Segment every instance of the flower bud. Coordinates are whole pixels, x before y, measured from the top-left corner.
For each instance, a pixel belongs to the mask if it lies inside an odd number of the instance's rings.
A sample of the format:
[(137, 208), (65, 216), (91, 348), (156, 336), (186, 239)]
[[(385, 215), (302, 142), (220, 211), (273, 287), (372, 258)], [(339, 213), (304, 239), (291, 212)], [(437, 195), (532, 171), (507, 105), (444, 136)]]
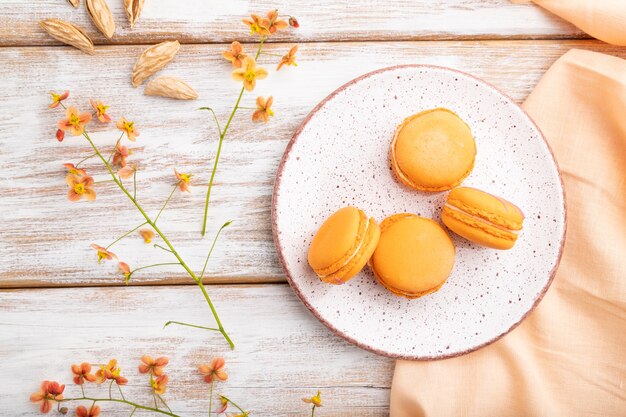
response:
[(288, 21), (290, 26), (296, 28), (300, 27), (299, 26), (299, 23), (297, 19), (295, 17), (291, 16), (290, 17)]
[(56, 133), (56, 139), (60, 142), (62, 142), (64, 138), (65, 134), (63, 130), (59, 129), (58, 129)]

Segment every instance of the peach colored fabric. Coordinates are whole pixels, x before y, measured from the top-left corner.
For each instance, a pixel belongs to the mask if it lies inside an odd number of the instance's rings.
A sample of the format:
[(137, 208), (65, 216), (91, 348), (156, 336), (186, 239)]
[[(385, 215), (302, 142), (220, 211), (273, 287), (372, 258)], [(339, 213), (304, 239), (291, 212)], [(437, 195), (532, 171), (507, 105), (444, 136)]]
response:
[(502, 339), (480, 350), (457, 358), (428, 362), (397, 361), (391, 392), (391, 417), (489, 416), (626, 416), (626, 60), (589, 51), (572, 50), (559, 59), (548, 71), (523, 105), (543, 131), (559, 162), (566, 190), (568, 209), (568, 231), (560, 268), (544, 299), (522, 324)]
[(543, 7), (564, 19), (572, 23), (585, 32), (598, 39), (617, 45), (626, 45), (626, 0), (533, 0), (533, 2)]

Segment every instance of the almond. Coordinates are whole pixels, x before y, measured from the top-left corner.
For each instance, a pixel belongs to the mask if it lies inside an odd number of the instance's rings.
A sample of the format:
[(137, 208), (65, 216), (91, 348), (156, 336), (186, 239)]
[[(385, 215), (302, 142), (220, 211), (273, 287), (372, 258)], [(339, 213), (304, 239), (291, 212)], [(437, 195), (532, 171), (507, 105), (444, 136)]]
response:
[(79, 27), (59, 19), (52, 18), (50, 19), (46, 19), (39, 22), (40, 26), (51, 36), (59, 41), (79, 49), (88, 54), (93, 55), (95, 52), (93, 43), (86, 33)]
[(132, 84), (135, 88), (144, 82), (149, 77), (164, 67), (173, 59), (180, 48), (180, 43), (177, 41), (167, 41), (152, 46), (148, 48), (141, 54), (133, 68), (131, 79)]
[(88, 14), (96, 27), (109, 39), (113, 36), (115, 29), (115, 25), (109, 8), (105, 0), (86, 0), (85, 2)]
[(183, 100), (193, 100), (198, 98), (197, 92), (185, 82), (175, 77), (163, 76), (164, 77), (159, 77), (152, 80), (147, 84), (144, 90), (145, 95), (159, 96)]
[(124, 7), (129, 21), (132, 28), (138, 19), (141, 13), (145, 0), (124, 0)]

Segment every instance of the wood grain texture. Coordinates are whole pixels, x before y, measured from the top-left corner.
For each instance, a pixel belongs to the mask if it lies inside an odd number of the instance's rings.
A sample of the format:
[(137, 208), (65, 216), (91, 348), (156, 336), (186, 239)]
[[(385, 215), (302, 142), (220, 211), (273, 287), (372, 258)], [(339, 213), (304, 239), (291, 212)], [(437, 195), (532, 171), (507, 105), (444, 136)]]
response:
[[(196, 288), (185, 286), (164, 287), (43, 289), (0, 291), (0, 382), (9, 389), (0, 390), (0, 416), (39, 416), (37, 407), (27, 401), (30, 393), (36, 391), (41, 380), (50, 379), (68, 383), (65, 394), (79, 396), (80, 390), (71, 381), (70, 364), (82, 362), (100, 363), (116, 357), (130, 382), (124, 390), (126, 396), (145, 404), (151, 403), (145, 377), (137, 372), (138, 359), (144, 354), (169, 356), (170, 363), (166, 369), (170, 382), (165, 398), (174, 411), (186, 417), (207, 416), (209, 386), (202, 382), (195, 366), (219, 355), (225, 356), (230, 380), (216, 386), (216, 392), (231, 396), (233, 400), (250, 409), (257, 416), (304, 416), (311, 411), (300, 399), (322, 389), (324, 404), (319, 416), (386, 416), (393, 361), (358, 349), (332, 334), (314, 319), (285, 284), (213, 286), (209, 289), (237, 347), (233, 352), (218, 335), (200, 330), (172, 326), (162, 330), (163, 323), (168, 320), (181, 320), (212, 325), (207, 307)], [(102, 416), (129, 416), (130, 409), (104, 403)], [(88, 394), (107, 396), (107, 388), (90, 385), (86, 387)]]
[[(142, 90), (130, 87), (130, 69), (143, 46), (108, 46), (93, 58), (68, 47), (0, 48), (0, 74), (5, 90), (0, 106), (0, 186), (3, 213), (0, 220), (0, 287), (124, 285), (115, 263), (97, 264), (90, 243), (105, 245), (142, 222), (137, 212), (112, 184), (97, 185), (97, 202), (68, 203), (62, 162), (76, 162), (90, 151), (83, 138), (68, 137), (60, 144), (54, 138), (56, 120), (62, 118), (62, 110), (47, 110), (48, 91), (69, 89), (72, 93), (70, 100), (87, 110), (89, 98), (101, 98), (111, 105), (110, 114), (135, 120), (141, 133), (129, 160), (138, 163), (139, 200), (154, 216), (174, 184), (173, 168), (194, 173), (192, 194), (176, 194), (159, 222), (193, 269), (200, 269), (216, 229), (228, 219), (236, 221), (224, 232), (208, 265), (206, 282), (276, 282), (284, 279), (273, 245), (270, 221), (271, 194), (276, 168), (291, 135), (310, 110), (331, 91), (364, 72), (399, 63), (424, 63), (448, 66), (469, 72), (490, 82), (521, 102), (552, 62), (570, 48), (584, 48), (625, 57), (626, 51), (593, 41), (505, 41), (473, 42), (305, 43), (299, 52), (300, 67), (290, 67), (261, 81), (253, 94), (245, 94), (242, 105), (252, 106), (257, 95), (274, 95), (276, 116), (267, 125), (251, 123), (249, 110), (241, 110), (225, 143), (213, 192), (209, 233), (203, 240), (199, 234), (206, 185), (216, 148), (216, 132), (209, 114), (195, 109), (200, 106), (212, 106), (222, 121), (226, 118), (240, 86), (229, 79), (229, 65), (219, 57), (222, 47), (213, 45), (184, 45), (174, 61), (158, 75), (173, 75), (185, 80), (199, 92), (201, 98), (190, 103), (143, 95)], [(144, 244), (137, 234), (111, 248), (133, 267), (169, 260), (168, 254)], [(134, 276), (130, 284), (191, 283), (181, 269), (175, 266), (144, 270)], [(113, 125), (105, 129), (94, 124), (96, 143), (110, 150), (118, 135)], [(275, 53), (286, 51), (290, 44), (271, 45), (268, 50)], [(94, 170), (96, 181), (108, 178), (100, 167)]]
[(97, 44), (119, 44), (154, 43), (165, 40), (177, 39), (183, 43), (228, 42), (247, 38), (247, 29), (240, 20), (251, 13), (264, 13), (274, 8), (297, 17), (301, 25), (300, 29), (274, 38), (279, 41), (413, 40), (440, 39), (567, 38), (586, 37), (580, 30), (533, 4), (513, 4), (508, 0), (419, 0), (371, 0), (346, 7), (346, 3), (332, 0), (317, 1), (313, 8), (309, 2), (280, 1), (214, 0), (186, 0), (182, 1), (160, 0), (147, 1), (135, 28), (131, 29), (123, 8), (123, 0), (108, 0), (117, 27), (114, 37), (109, 40), (99, 33), (88, 18), (83, 4), (79, 9), (74, 9), (65, 2), (58, 0), (39, 0), (36, 7), (23, 0), (3, 0), (0, 4), (0, 45), (48, 45), (57, 44), (36, 25), (40, 19), (55, 17), (70, 21), (84, 27)]

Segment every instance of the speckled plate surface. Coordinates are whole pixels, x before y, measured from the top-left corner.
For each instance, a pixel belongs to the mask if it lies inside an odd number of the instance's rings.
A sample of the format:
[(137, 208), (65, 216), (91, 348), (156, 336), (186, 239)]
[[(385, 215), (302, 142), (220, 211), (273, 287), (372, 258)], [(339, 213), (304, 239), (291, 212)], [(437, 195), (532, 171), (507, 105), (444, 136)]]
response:
[[(277, 174), (273, 202), (273, 229), (276, 248), (290, 283), (296, 293), (316, 317), (337, 334), (363, 348), (391, 357), (426, 360), (457, 356), (489, 344), (510, 331), (534, 308), (550, 285), (560, 259), (564, 239), (566, 211), (563, 187), (555, 160), (539, 129), (518, 105), (494, 87), (465, 73), (434, 66), (398, 66), (369, 73), (339, 88), (313, 110), (295, 134), (287, 148)], [(447, 193), (423, 193), (408, 189), (395, 180), (389, 166), (388, 149), (396, 125), (409, 115), (435, 107), (450, 108), (468, 123), (476, 139), (477, 153), (475, 168), (462, 185), (476, 187), (511, 200), (525, 211), (524, 229), (515, 247), (509, 251), (498, 251), (477, 246), (451, 233), (457, 251), (454, 269), (446, 284), (436, 293), (412, 300), (397, 297), (381, 286), (367, 268), (346, 284), (337, 286), (321, 283), (307, 263), (307, 251), (314, 233), (328, 216), (343, 206), (354, 205), (380, 221), (394, 213), (411, 212), (440, 221), (440, 212)]]

